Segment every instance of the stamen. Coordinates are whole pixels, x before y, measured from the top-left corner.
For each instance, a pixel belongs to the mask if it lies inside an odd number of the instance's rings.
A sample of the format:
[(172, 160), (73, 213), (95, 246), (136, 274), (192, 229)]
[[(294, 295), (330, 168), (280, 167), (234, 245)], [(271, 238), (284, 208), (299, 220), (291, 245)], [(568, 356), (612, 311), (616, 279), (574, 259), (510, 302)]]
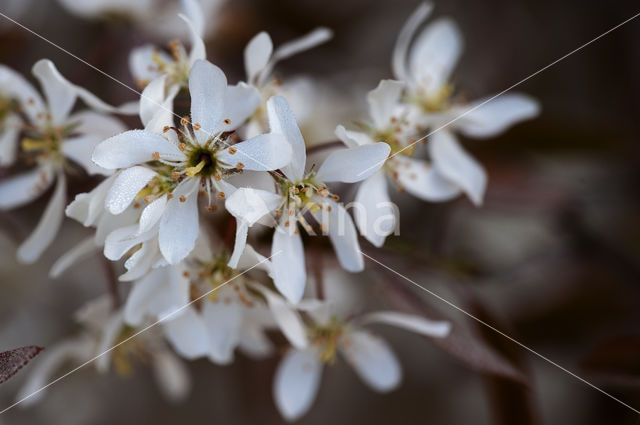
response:
[(192, 178), (196, 175), (203, 169), (206, 164), (206, 162), (203, 158), (195, 167), (190, 167), (185, 170), (186, 174), (190, 177)]

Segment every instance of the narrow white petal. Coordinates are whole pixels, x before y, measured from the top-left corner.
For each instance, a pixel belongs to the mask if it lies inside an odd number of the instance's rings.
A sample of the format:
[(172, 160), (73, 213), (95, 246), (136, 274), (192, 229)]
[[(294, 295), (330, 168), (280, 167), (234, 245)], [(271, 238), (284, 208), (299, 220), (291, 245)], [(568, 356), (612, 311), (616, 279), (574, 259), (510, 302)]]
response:
[(289, 421), (295, 421), (306, 413), (311, 407), (318, 391), (322, 372), (322, 366), (317, 357), (317, 353), (313, 349), (303, 350), (292, 349), (284, 357), (277, 368), (274, 381), (274, 397), (276, 405), (281, 414)]
[(22, 120), (16, 115), (12, 113), (9, 113), (0, 124), (0, 166), (3, 167), (10, 166), (15, 162), (18, 145), (18, 137), (22, 127)]
[(314, 215), (319, 222), (324, 222), (327, 226), (329, 236), (341, 266), (345, 269), (352, 272), (358, 272), (364, 270), (364, 262), (358, 240), (358, 235), (355, 226), (351, 217), (342, 205), (329, 199), (324, 201), (332, 207), (326, 216), (326, 220), (322, 221), (321, 216), (327, 212), (326, 208)]
[(6, 210), (24, 205), (34, 200), (44, 193), (49, 187), (53, 181), (54, 173), (50, 167), (40, 167), (33, 170), (11, 177), (0, 182), (0, 210)]
[(35, 63), (32, 69), (33, 74), (39, 81), (46, 96), (48, 107), (48, 111), (52, 118), (53, 123), (60, 125), (64, 123), (77, 97), (77, 93), (75, 87), (63, 77), (52, 62), (47, 59), (43, 59)]
[(146, 85), (141, 94), (139, 115), (142, 123), (145, 127), (154, 116), (158, 109), (165, 99), (165, 89), (167, 74), (165, 74), (153, 79)]
[(392, 61), (392, 68), (395, 78), (404, 81), (409, 81), (409, 73), (407, 69), (407, 56), (410, 44), (417, 29), (427, 18), (433, 9), (433, 4), (424, 2), (420, 4), (407, 21), (400, 32), (393, 50)]
[(486, 138), (496, 136), (518, 122), (532, 118), (538, 115), (540, 110), (538, 102), (534, 99), (528, 96), (520, 94), (506, 94), (492, 100), (486, 99), (482, 99), (472, 103), (465, 108), (460, 110), (460, 115), (465, 114), (462, 118), (454, 124), (457, 130), (467, 136), (475, 138)]
[(236, 218), (236, 229), (234, 245), (233, 251), (231, 256), (228, 262), (228, 266), (232, 268), (236, 268), (243, 251), (245, 250), (248, 233), (248, 224), (246, 221)]
[(362, 325), (376, 323), (382, 323), (406, 329), (410, 331), (418, 333), (425, 336), (442, 338), (448, 336), (451, 330), (451, 323), (447, 321), (436, 321), (427, 319), (420, 316), (400, 313), (392, 311), (379, 311), (381, 312), (369, 313), (359, 318), (358, 324)]
[(88, 174), (95, 175), (109, 175), (113, 173), (113, 170), (109, 170), (99, 166), (94, 162), (92, 160), (92, 155), (95, 148), (104, 138), (93, 135), (84, 135), (65, 140), (62, 144), (61, 149), (64, 156), (72, 160), (84, 168)]
[(265, 215), (278, 208), (282, 202), (282, 196), (278, 194), (264, 190), (243, 187), (238, 189), (226, 200), (225, 205), (226, 209), (235, 217), (239, 218), (247, 222), (251, 226), (259, 220)]
[[(191, 50), (189, 56), (189, 62), (193, 65), (198, 60), (206, 60), (206, 47), (202, 38), (203, 34), (203, 23), (201, 22), (204, 18), (202, 12), (199, 12), (200, 17), (190, 16), (186, 16), (181, 14), (177, 15), (188, 25), (191, 45)], [(197, 10), (192, 10), (191, 13), (198, 14)], [(193, 0), (187, 0), (191, 3), (197, 3)]]
[(276, 63), (302, 52), (310, 49), (331, 39), (333, 34), (331, 30), (323, 27), (319, 27), (307, 34), (299, 38), (280, 45), (274, 52), (269, 62), (261, 74), (259, 83), (263, 84), (266, 78), (270, 75), (272, 70)]
[(397, 387), (400, 383), (402, 374), (400, 365), (394, 354), (384, 340), (368, 332), (358, 331), (353, 331), (343, 338), (343, 342), (340, 347), (342, 352), (362, 380), (373, 389), (380, 392), (385, 392), (390, 391)]
[(449, 19), (441, 18), (426, 27), (417, 38), (410, 51), (409, 64), (411, 75), (420, 88), (424, 90), (427, 96), (436, 94), (449, 80), (451, 74), (461, 54), (463, 47), (463, 40), (457, 25)]
[(100, 325), (99, 339), (96, 348), (96, 353), (104, 353), (95, 359), (95, 367), (99, 373), (104, 373), (108, 371), (111, 365), (112, 354), (112, 349), (117, 342), (117, 338), (121, 333), (123, 325), (124, 325), (121, 311), (116, 311), (116, 312), (105, 318)]
[(191, 97), (191, 121), (200, 125), (202, 129), (200, 131), (205, 139), (209, 137), (217, 127), (223, 118), (224, 106), (224, 100), (227, 84), (226, 78), (222, 70), (209, 62), (202, 60), (197, 60), (192, 67), (189, 79), (189, 90)]
[(336, 136), (340, 140), (349, 148), (353, 148), (362, 145), (366, 145), (376, 143), (368, 134), (361, 132), (348, 130), (341, 125), (337, 125), (335, 132)]
[(205, 16), (198, 0), (180, 0), (181, 9), (185, 12), (185, 18), (192, 23), (194, 33), (201, 37), (204, 35), (205, 25)]
[(333, 152), (326, 158), (317, 173), (317, 177), (320, 181), (327, 182), (334, 182), (338, 181), (347, 183), (351, 183), (363, 180), (373, 174), (380, 169), (385, 162), (390, 152), (390, 148), (388, 144), (381, 142), (373, 144), (360, 146), (354, 148), (340, 149)]
[(109, 212), (115, 215), (122, 213), (133, 201), (141, 190), (155, 177), (157, 176), (156, 172), (148, 168), (141, 166), (135, 166), (121, 171), (117, 176), (108, 192), (105, 201), (105, 206)]
[(163, 323), (166, 335), (168, 340), (179, 355), (189, 360), (195, 359), (207, 355), (209, 351), (209, 342), (206, 328), (201, 316), (192, 308), (190, 307), (185, 309), (176, 317), (171, 317)]
[(68, 121), (76, 126), (74, 132), (75, 132), (81, 135), (89, 135), (98, 137), (104, 139), (123, 132), (127, 129), (127, 126), (120, 120), (109, 115), (88, 110), (84, 110), (79, 112), (71, 114)]
[(49, 274), (50, 278), (57, 278), (69, 268), (81, 260), (95, 255), (99, 248), (95, 243), (93, 236), (89, 236), (78, 243), (75, 246), (58, 258), (51, 268)]
[(16, 400), (20, 402), (23, 407), (29, 406), (39, 400), (45, 392), (43, 389), (56, 377), (59, 370), (65, 363), (70, 362), (74, 364), (84, 362), (90, 359), (94, 354), (94, 341), (89, 338), (84, 337), (80, 337), (69, 340), (65, 340), (50, 347), (40, 354), (37, 360), (33, 362), (33, 366), (29, 367), (27, 378), (20, 388), (16, 396)]
[[(203, 320), (208, 333), (209, 340), (211, 345), (209, 353), (209, 358), (214, 362), (220, 364), (229, 364), (233, 359), (233, 353), (239, 341), (239, 335), (242, 322), (242, 313), (240, 305), (235, 302), (226, 303), (223, 299), (216, 302), (203, 302), (202, 313)], [(223, 294), (219, 295), (223, 298)]]
[(165, 398), (173, 403), (179, 403), (183, 401), (188, 397), (191, 387), (191, 380), (190, 373), (184, 363), (169, 350), (158, 350), (156, 349), (151, 357), (154, 374), (155, 379)]
[(401, 155), (394, 156), (395, 169), (398, 182), (403, 190), (423, 200), (433, 202), (438, 202), (447, 201), (458, 196), (462, 191), (458, 185), (439, 174), (435, 169), (425, 161), (411, 158)]
[(46, 112), (44, 103), (40, 95), (34, 87), (21, 75), (7, 66), (0, 65), (0, 91), (3, 97), (9, 98), (17, 100), (27, 116), (29, 120), (35, 123), (40, 122), (42, 117), (38, 115)]
[(376, 88), (368, 93), (367, 98), (370, 114), (377, 129), (387, 128), (385, 127), (392, 125), (391, 120), (397, 110), (401, 95), (404, 88), (404, 83), (399, 81), (391, 80), (382, 80)]
[(362, 182), (356, 194), (354, 211), (355, 221), (361, 234), (375, 246), (380, 247), (384, 244), (386, 237), (392, 233), (396, 226), (397, 212), (389, 197), (388, 192), (386, 178), (383, 172), (377, 172)]
[(211, 130), (214, 134), (221, 132), (233, 131), (243, 125), (254, 113), (261, 103), (262, 99), (258, 90), (254, 87), (242, 82), (235, 85), (227, 87), (225, 91), (223, 119), (219, 121), (216, 127)]
[(129, 56), (129, 69), (137, 84), (147, 84), (161, 75), (161, 73), (153, 59), (154, 55), (158, 55), (161, 60), (169, 63), (173, 61), (172, 57), (164, 52), (159, 50), (156, 46), (149, 44), (133, 48)]
[(151, 232), (139, 235), (137, 234), (138, 224), (132, 224), (127, 226), (118, 228), (107, 235), (104, 241), (104, 253), (105, 257), (113, 261), (119, 260), (123, 256), (130, 250), (137, 245), (150, 239), (153, 235)]
[(111, 186), (117, 175), (114, 175), (104, 180), (89, 193), (79, 193), (75, 198), (66, 208), (65, 212), (67, 216), (81, 222), (85, 227), (95, 225), (97, 220), (104, 211), (104, 201)]
[(285, 336), (293, 346), (300, 349), (305, 348), (308, 344), (306, 329), (302, 320), (298, 313), (284, 298), (259, 284), (251, 286), (263, 294), (268, 304), (270, 310), (273, 315), (276, 322)]
[[(167, 204), (165, 212), (160, 222), (159, 235), (160, 250), (169, 264), (176, 264), (186, 257), (193, 249), (199, 232), (198, 211), (198, 194), (197, 189), (198, 181), (186, 183), (174, 191), (174, 197)], [(184, 193), (186, 198), (185, 202), (180, 202), (180, 197)]]
[(259, 253), (250, 245), (246, 245), (239, 260), (236, 268), (239, 270), (246, 270), (250, 268), (254, 268), (265, 271), (271, 276), (272, 274), (272, 266), (270, 261), (264, 256)]
[(467, 153), (452, 134), (447, 131), (440, 131), (433, 134), (427, 145), (432, 159), (435, 170), (447, 179), (461, 187), (472, 201), (475, 205), (481, 205), (486, 187), (487, 181), (487, 176), (485, 171), (481, 165)]
[[(291, 302), (296, 303), (300, 301), (303, 295), (306, 282), (306, 271), (304, 253), (302, 241), (299, 234), (291, 234), (284, 230), (284, 226), (280, 225), (276, 230), (273, 236), (272, 247), (272, 254), (273, 278), (276, 288)], [(295, 227), (295, 222), (291, 224)]]
[(218, 159), (232, 166), (248, 170), (261, 171), (268, 171), (277, 169), (283, 167), (291, 161), (291, 147), (286, 140), (281, 134), (271, 133), (257, 136), (251, 139), (232, 145), (235, 153), (231, 154), (228, 147), (219, 154)]
[(293, 150), (290, 164), (280, 169), (291, 181), (298, 181), (303, 177), (306, 160), (306, 148), (304, 140), (291, 110), (285, 98), (278, 96), (273, 96), (267, 102), (267, 109), (270, 129), (272, 133), (283, 134)]
[(155, 200), (145, 207), (140, 217), (138, 234), (144, 233), (150, 230), (154, 225), (158, 223), (165, 211), (168, 200), (166, 194)]
[[(174, 100), (180, 90), (180, 85), (171, 85), (169, 88), (164, 99), (161, 103), (155, 105), (156, 107), (154, 113), (146, 124), (144, 128), (146, 131), (158, 134), (163, 134), (165, 127), (174, 125), (174, 117), (173, 106)], [(173, 133), (164, 133), (169, 139), (174, 137), (177, 139)]]
[(184, 154), (173, 144), (163, 137), (157, 134), (142, 130), (130, 130), (107, 139), (97, 145), (92, 156), (93, 161), (100, 166), (109, 169), (125, 168), (140, 164), (154, 160), (154, 154), (178, 160), (184, 158)]
[(55, 190), (37, 226), (27, 239), (22, 243), (18, 250), (18, 259), (24, 263), (32, 263), (36, 261), (42, 253), (53, 241), (62, 223), (66, 201), (66, 176), (61, 172), (57, 177), (57, 182)]
[(244, 63), (248, 82), (252, 82), (258, 73), (264, 69), (271, 57), (273, 50), (273, 45), (270, 36), (265, 32), (261, 32), (253, 37), (247, 45), (244, 51)]

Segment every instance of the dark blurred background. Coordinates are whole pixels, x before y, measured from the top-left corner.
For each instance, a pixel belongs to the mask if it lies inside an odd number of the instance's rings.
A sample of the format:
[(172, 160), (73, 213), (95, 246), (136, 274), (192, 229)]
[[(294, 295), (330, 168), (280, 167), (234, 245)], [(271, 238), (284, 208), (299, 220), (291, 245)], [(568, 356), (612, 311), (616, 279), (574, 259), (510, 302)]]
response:
[[(488, 141), (464, 140), (465, 145), (487, 168), (490, 178), (485, 204), (476, 209), (466, 198), (444, 204), (426, 204), (401, 194), (401, 238), (391, 238), (384, 249), (376, 250), (362, 242), (367, 252), (448, 299), (634, 407), (640, 408), (640, 59), (640, 17), (523, 83), (516, 89), (536, 97), (542, 106), (542, 115)], [(395, 348), (406, 372), (402, 388), (384, 396), (369, 391), (342, 362), (326, 370), (317, 403), (299, 423), (440, 424), (638, 424), (637, 414), (502, 337), (455, 312), (451, 307), (368, 263), (368, 270), (353, 279), (370, 286), (371, 296), (386, 299), (386, 306), (454, 318), (469, 338), (438, 345), (405, 332), (379, 329)], [(242, 48), (257, 31), (268, 30), (277, 45), (321, 25), (335, 31), (332, 42), (279, 64), (277, 71), (282, 77), (303, 73), (325, 80), (357, 108), (381, 78), (390, 78), (390, 56), (398, 32), (418, 1), (236, 0), (227, 2), (212, 19), (216, 26), (207, 41), (209, 59), (223, 68), (233, 82), (243, 77)], [(184, 405), (168, 405), (161, 397), (148, 371), (143, 368), (125, 381), (114, 375), (98, 376), (92, 368), (85, 368), (50, 388), (45, 398), (32, 409), (16, 408), (0, 417), (1, 424), (35, 424), (282, 423), (271, 398), (271, 382), (278, 358), (255, 362), (240, 355), (232, 366), (220, 367), (201, 360), (190, 364), (195, 387)], [(639, 12), (639, 2), (499, 0), (436, 0), (434, 16), (451, 16), (459, 24), (467, 45), (455, 74), (455, 83), (469, 100), (500, 92)], [(15, 264), (15, 248), (34, 226), (45, 201), (15, 211), (0, 213), (0, 350), (28, 344), (49, 345), (78, 331), (71, 314), (86, 301), (105, 291), (102, 263), (97, 257), (52, 282), (46, 276), (52, 261), (89, 231), (68, 221), (57, 245), (34, 267)], [(148, 42), (163, 44), (168, 40), (120, 20), (86, 20), (71, 15), (53, 1), (36, 1), (19, 16), (1, 2), (0, 10), (125, 83), (134, 85), (126, 64), (131, 47)], [(36, 59), (51, 58), (66, 77), (116, 104), (134, 98), (131, 92), (10, 22), (0, 22), (0, 61), (27, 75)], [(0, 386), (0, 406), (10, 405), (23, 376)], [(95, 181), (75, 180), (72, 191), (86, 191)], [(389, 296), (389, 284), (404, 287)]]

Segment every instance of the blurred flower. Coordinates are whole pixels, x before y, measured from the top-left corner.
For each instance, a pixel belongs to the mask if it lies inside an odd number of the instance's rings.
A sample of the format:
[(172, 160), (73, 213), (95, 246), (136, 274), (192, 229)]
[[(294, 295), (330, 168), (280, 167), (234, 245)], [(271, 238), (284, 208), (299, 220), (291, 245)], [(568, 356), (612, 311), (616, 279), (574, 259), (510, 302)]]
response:
[(11, 209), (27, 204), (40, 196), (57, 180), (54, 193), (37, 227), (18, 250), (18, 259), (27, 263), (35, 262), (54, 239), (64, 216), (63, 212), (66, 201), (66, 181), (65, 172), (74, 172), (76, 164), (90, 174), (110, 174), (109, 170), (97, 166), (89, 159), (94, 146), (104, 138), (124, 130), (124, 126), (118, 120), (100, 113), (88, 110), (71, 114), (71, 110), (77, 99), (81, 98), (88, 106), (97, 111), (131, 113), (137, 109), (137, 103), (124, 105), (118, 108), (107, 105), (90, 92), (67, 81), (49, 60), (41, 60), (34, 65), (33, 72), (41, 85), (46, 97), (46, 103), (29, 83), (13, 71), (5, 67), (0, 68), (0, 90), (2, 94), (0, 104), (5, 125), (0, 134), (0, 160), (3, 165), (12, 165), (17, 158), (18, 140), (23, 135), (20, 145), (22, 149), (37, 166), (32, 170), (7, 179), (0, 183), (0, 209)]
[(298, 306), (310, 316), (311, 322), (307, 329), (310, 346), (304, 349), (295, 348), (288, 351), (277, 368), (274, 383), (274, 398), (279, 411), (289, 421), (297, 420), (310, 409), (318, 391), (324, 364), (334, 364), (339, 352), (353, 368), (363, 381), (375, 391), (384, 392), (391, 391), (399, 385), (401, 380), (401, 369), (397, 359), (385, 341), (364, 328), (364, 325), (379, 323), (400, 327), (429, 337), (440, 338), (447, 336), (451, 327), (449, 322), (427, 320), (421, 317), (393, 312), (379, 312), (366, 314), (355, 319), (345, 320), (332, 313), (331, 304), (316, 301), (308, 302), (304, 301)]

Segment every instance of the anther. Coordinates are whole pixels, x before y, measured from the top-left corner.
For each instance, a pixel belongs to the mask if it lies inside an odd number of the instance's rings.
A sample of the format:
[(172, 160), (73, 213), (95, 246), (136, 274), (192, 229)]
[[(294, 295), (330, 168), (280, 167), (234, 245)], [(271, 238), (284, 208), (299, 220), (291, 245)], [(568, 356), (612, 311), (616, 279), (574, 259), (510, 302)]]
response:
[(226, 125), (230, 125), (231, 124), (231, 120), (229, 118), (225, 118), (227, 119), (224, 119), (224, 122)]
[(201, 129), (201, 125), (198, 123), (194, 123), (193, 125), (193, 129), (195, 130), (199, 130)]
[(190, 121), (190, 117), (189, 116), (185, 116), (181, 118), (180, 123), (183, 127), (187, 125)]
[(226, 195), (225, 194), (223, 191), (219, 191), (221, 192), (218, 192), (217, 197), (220, 199), (224, 199)]
[(170, 193), (168, 194), (167, 195), (167, 199), (169, 200), (173, 198), (175, 196), (171, 193)]
[(179, 198), (179, 201), (182, 202), (186, 202), (186, 197), (183, 195), (182, 194)]
[(153, 153), (152, 156), (154, 160), (160, 160), (160, 156), (159, 151), (158, 153), (157, 151)]
[(228, 150), (229, 154), (233, 155), (234, 154), (237, 152), (237, 149), (233, 147), (230, 147)]

